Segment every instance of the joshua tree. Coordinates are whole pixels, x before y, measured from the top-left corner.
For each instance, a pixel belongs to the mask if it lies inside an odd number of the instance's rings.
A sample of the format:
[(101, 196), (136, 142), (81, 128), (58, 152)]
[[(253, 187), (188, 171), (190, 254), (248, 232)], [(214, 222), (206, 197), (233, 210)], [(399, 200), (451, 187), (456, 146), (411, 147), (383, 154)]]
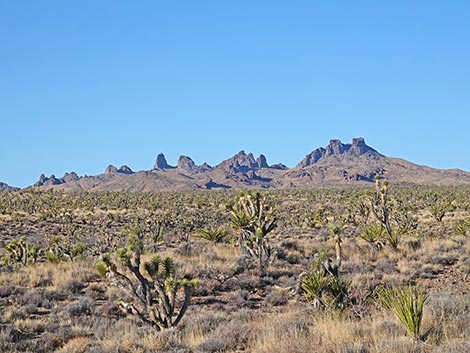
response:
[[(325, 256), (323, 256), (327, 258), (320, 264), (321, 269), (325, 274), (329, 274), (335, 277), (339, 277), (339, 270), (341, 266), (342, 260), (342, 254), (341, 241), (342, 243), (341, 235), (343, 232), (343, 228), (339, 226), (332, 226), (329, 230), (333, 237), (335, 245), (335, 260)], [(323, 260), (320, 255), (318, 258), (318, 254), (316, 254), (317, 258)]]
[(9, 242), (4, 246), (5, 254), (3, 258), (3, 261), (6, 266), (14, 268), (17, 267), (23, 267), (36, 262), (42, 251), (34, 245), (26, 241), (24, 235), (19, 238)]
[(397, 229), (393, 229), (391, 224), (390, 209), (388, 202), (389, 202), (388, 191), (388, 181), (381, 182), (377, 176), (375, 179), (376, 183), (376, 193), (373, 194), (370, 201), (371, 211), (374, 216), (379, 222), (385, 230), (387, 240), (390, 245), (395, 249), (397, 248), (401, 238), (401, 234)]
[(245, 195), (241, 195), (231, 211), (231, 226), (240, 232), (238, 240), (238, 244), (244, 254), (257, 259), (261, 273), (263, 273), (271, 261), (272, 251), (271, 247), (268, 243), (267, 236), (277, 226), (277, 219), (274, 215), (274, 209), (268, 202), (266, 198), (259, 193), (248, 193)]
[[(181, 279), (177, 278), (173, 259), (169, 257), (161, 259), (159, 255), (153, 255), (149, 261), (141, 264), (141, 255), (143, 251), (142, 239), (135, 232), (129, 236), (127, 248), (121, 248), (116, 251), (117, 264), (109, 255), (104, 255), (97, 265), (97, 270), (101, 276), (109, 277), (114, 284), (122, 288), (132, 300), (128, 301), (120, 300), (117, 305), (123, 312), (134, 316), (144, 323), (158, 331), (176, 326), (182, 319), (190, 303), (191, 296), (195, 286), (195, 280)], [(177, 298), (179, 291), (182, 291), (182, 298)]]

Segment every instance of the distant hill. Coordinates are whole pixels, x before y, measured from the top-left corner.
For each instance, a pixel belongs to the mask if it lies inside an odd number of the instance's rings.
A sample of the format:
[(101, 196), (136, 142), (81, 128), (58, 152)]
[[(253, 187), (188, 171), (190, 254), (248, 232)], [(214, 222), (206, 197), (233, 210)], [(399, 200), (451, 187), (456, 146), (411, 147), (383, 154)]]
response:
[(385, 156), (366, 144), (363, 138), (354, 138), (351, 144), (345, 144), (338, 140), (331, 140), (327, 146), (315, 149), (293, 168), (288, 168), (281, 163), (269, 166), (265, 156), (261, 155), (256, 158), (253, 154), (242, 151), (213, 167), (207, 164), (197, 165), (189, 156), (180, 156), (176, 166), (169, 165), (163, 153), (157, 156), (153, 170), (133, 172), (128, 166), (117, 167), (109, 165), (103, 173), (95, 176), (79, 176), (75, 173), (66, 173), (62, 178), (57, 178), (53, 175), (49, 177), (42, 175), (33, 187), (37, 188), (70, 191), (92, 190), (97, 191), (165, 191), (211, 189), (274, 188), (305, 187), (325, 185), (334, 185), (363, 184), (372, 182), (376, 176), (395, 182), (410, 182), (420, 184), (451, 185), (458, 184), (470, 184), (470, 173), (458, 169), (444, 170), (414, 164), (405, 160)]
[(1, 182), (0, 183), (0, 191), (7, 190), (19, 190), (19, 188), (13, 187), (8, 185), (8, 184)]

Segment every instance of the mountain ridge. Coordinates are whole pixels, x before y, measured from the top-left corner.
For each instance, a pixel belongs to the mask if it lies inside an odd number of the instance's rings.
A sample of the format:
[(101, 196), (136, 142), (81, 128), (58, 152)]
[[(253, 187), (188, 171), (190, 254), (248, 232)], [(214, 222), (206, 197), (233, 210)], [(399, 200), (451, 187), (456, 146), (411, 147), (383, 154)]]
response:
[(366, 144), (364, 137), (353, 138), (352, 143), (344, 143), (337, 139), (332, 139), (327, 146), (317, 148), (308, 154), (292, 169), (281, 163), (269, 165), (266, 157), (262, 154), (257, 157), (243, 150), (213, 166), (204, 163), (198, 166), (189, 156), (182, 155), (178, 158), (177, 165), (173, 166), (168, 163), (163, 153), (157, 155), (153, 169), (134, 172), (126, 165), (118, 168), (110, 164), (101, 175), (90, 176), (78, 176), (75, 172), (66, 173), (62, 178), (57, 178), (53, 175), (47, 178), (43, 173), (39, 180), (31, 187), (69, 191), (164, 191), (210, 189), (222, 189), (307, 187), (325, 185), (337, 185), (373, 182), (376, 176), (395, 182), (412, 182), (420, 184), (450, 185), (457, 184), (470, 184), (470, 173), (459, 169), (439, 169), (418, 165), (403, 159), (385, 156)]

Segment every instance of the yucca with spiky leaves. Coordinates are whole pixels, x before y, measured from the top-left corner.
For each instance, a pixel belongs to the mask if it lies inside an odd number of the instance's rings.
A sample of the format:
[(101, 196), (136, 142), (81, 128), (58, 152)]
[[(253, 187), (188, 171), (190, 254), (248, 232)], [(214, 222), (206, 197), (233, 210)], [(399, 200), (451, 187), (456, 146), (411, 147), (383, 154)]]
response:
[(300, 279), (300, 289), (307, 302), (318, 308), (332, 308), (340, 306), (344, 303), (344, 300), (347, 296), (350, 283), (342, 278), (333, 276), (320, 271), (315, 271), (316, 270), (308, 273)]
[(402, 288), (398, 288), (380, 287), (376, 289), (377, 301), (378, 304), (388, 311), (394, 314), (402, 324), (408, 334), (418, 341), (420, 337), (419, 334), (422, 320), (424, 304), (428, 298), (421, 289), (411, 286)]
[(454, 234), (463, 236), (468, 237), (470, 236), (470, 218), (464, 220), (463, 219), (456, 221), (452, 227), (452, 230)]
[(217, 227), (219, 228), (211, 229), (207, 229), (207, 228), (199, 230), (196, 234), (197, 239), (201, 239), (216, 243), (222, 243), (227, 241), (227, 238), (228, 234), (227, 230), (221, 227)]
[(360, 232), (360, 237), (367, 242), (372, 244), (376, 244), (377, 243), (381, 245), (384, 240), (386, 236), (386, 232), (384, 227), (380, 224), (371, 224), (366, 226), (365, 226), (361, 233)]
[[(128, 248), (121, 248), (116, 251), (117, 264), (113, 261), (111, 256), (107, 254), (102, 256), (101, 260), (95, 265), (99, 274), (110, 278), (114, 284), (121, 288), (135, 300), (128, 302), (120, 300), (117, 305), (124, 312), (133, 316), (158, 331), (176, 326), (182, 319), (190, 303), (191, 296), (196, 284), (195, 280), (177, 278), (174, 260), (170, 257), (161, 258), (158, 254), (153, 255), (150, 260), (141, 264), (141, 255), (143, 251), (142, 239), (137, 233), (132, 232), (128, 240)], [(182, 296), (181, 300), (177, 299), (180, 292)], [(178, 309), (177, 302), (183, 302)]]

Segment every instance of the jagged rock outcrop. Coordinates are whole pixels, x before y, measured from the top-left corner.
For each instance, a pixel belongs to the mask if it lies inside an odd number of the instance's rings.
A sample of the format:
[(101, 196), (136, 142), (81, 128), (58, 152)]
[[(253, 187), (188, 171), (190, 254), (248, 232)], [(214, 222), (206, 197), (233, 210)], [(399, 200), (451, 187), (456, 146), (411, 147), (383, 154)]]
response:
[(211, 170), (212, 168), (206, 163), (200, 166), (196, 165), (194, 161), (189, 157), (187, 156), (181, 155), (178, 160), (177, 165), (177, 170), (183, 173), (202, 173)]
[(285, 170), (289, 169), (285, 164), (281, 163), (278, 163), (270, 166), (271, 169), (280, 170)]
[(121, 166), (119, 169), (112, 165), (108, 165), (104, 173), (105, 175), (118, 174), (125, 174), (127, 175), (135, 173), (131, 170), (131, 168), (126, 165)]
[(256, 161), (257, 162), (257, 166), (259, 169), (264, 168), (269, 168), (266, 157), (262, 154), (260, 154)]
[(255, 159), (252, 153), (247, 154), (242, 150), (233, 157), (222, 162), (214, 168), (223, 170), (230, 173), (240, 173), (238, 172), (245, 173), (250, 170), (254, 170), (258, 169), (258, 164)]
[(134, 173), (131, 168), (126, 165), (122, 165), (118, 170), (118, 172), (122, 174), (125, 174), (129, 175)]
[(74, 172), (69, 172), (71, 173), (66, 172), (63, 177), (59, 178), (56, 178), (54, 174), (49, 177), (47, 177), (43, 174), (42, 173), (39, 179), (34, 185), (35, 186), (53, 186), (76, 181), (80, 179), (80, 177)]
[(55, 175), (51, 175), (50, 177), (47, 177), (43, 174), (42, 173), (38, 181), (38, 182), (35, 183), (34, 186), (50, 186), (59, 185), (64, 183), (64, 181), (55, 177)]
[(181, 155), (178, 160), (177, 164), (177, 168), (183, 171), (190, 172), (194, 172), (196, 168), (196, 164), (194, 162), (191, 158), (187, 156)]
[(297, 166), (297, 168), (303, 168), (315, 165), (335, 164), (343, 158), (348, 159), (353, 159), (365, 155), (376, 158), (383, 156), (366, 144), (364, 138), (361, 137), (353, 139), (352, 144), (343, 144), (339, 139), (332, 139), (326, 148), (319, 147), (306, 156)]
[(154, 165), (154, 169), (158, 170), (171, 169), (176, 168), (171, 166), (167, 163), (167, 162), (165, 157), (163, 153), (161, 153), (157, 155), (155, 164)]
[(342, 154), (346, 151), (348, 150), (348, 145), (343, 144), (340, 140), (336, 139), (331, 139), (327, 147), (325, 149), (325, 156), (338, 155)]
[(289, 168), (281, 163), (269, 166), (264, 154), (255, 159), (252, 153), (246, 153), (242, 150), (234, 156), (222, 162), (215, 167), (211, 167), (206, 163), (199, 166), (188, 156), (181, 156), (178, 160), (177, 166), (173, 167), (168, 164), (163, 154), (157, 155), (154, 170), (134, 172), (127, 166), (123, 166), (118, 169), (110, 164), (103, 175), (79, 177), (76, 173), (67, 173), (61, 178), (41, 176), (35, 186), (68, 191), (174, 191), (208, 189), (274, 188), (309, 187), (338, 185), (373, 182), (376, 175), (394, 182), (406, 182), (443, 185), (470, 184), (470, 173), (460, 170), (441, 170), (414, 164), (405, 160), (384, 156), (366, 144), (364, 138), (353, 138), (352, 143), (343, 143), (337, 139), (332, 139), (326, 147), (317, 148), (310, 153), (294, 168)]
[(317, 148), (305, 157), (297, 166), (297, 167), (304, 168), (302, 167), (307, 167), (316, 163), (324, 156), (326, 152), (325, 148)]
[(13, 190), (19, 190), (19, 188), (13, 187), (5, 183), (1, 182), (0, 183), (0, 191)]
[(214, 168), (222, 169), (228, 172), (233, 173), (246, 173), (250, 171), (258, 170), (264, 168), (270, 168), (270, 166), (268, 165), (266, 157), (262, 154), (255, 160), (255, 159), (252, 153), (247, 154), (242, 150), (233, 157), (222, 162)]
[(114, 174), (118, 173), (118, 169), (114, 166), (112, 165), (108, 165), (106, 169), (105, 170), (104, 174), (107, 175)]
[(360, 137), (361, 138), (353, 138), (351, 146), (349, 149), (352, 155), (359, 156), (367, 153), (368, 152), (374, 152), (378, 154), (379, 153), (366, 144), (364, 138)]
[(67, 173), (63, 174), (65, 175), (59, 179), (64, 183), (75, 181), (79, 179), (79, 176), (74, 172)]

